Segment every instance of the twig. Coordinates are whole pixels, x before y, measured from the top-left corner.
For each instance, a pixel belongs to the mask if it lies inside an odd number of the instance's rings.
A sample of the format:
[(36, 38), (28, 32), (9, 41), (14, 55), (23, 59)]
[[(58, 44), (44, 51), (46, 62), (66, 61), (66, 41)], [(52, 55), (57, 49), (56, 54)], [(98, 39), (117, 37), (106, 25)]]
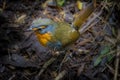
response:
[[(115, 71), (110, 65), (106, 64), (105, 64), (108, 69), (109, 69), (112, 74), (116, 73), (115, 72)], [(118, 77), (120, 77), (120, 74), (118, 74)]]
[(58, 76), (53, 80), (60, 80), (64, 77), (67, 72), (68, 71), (64, 70), (63, 71), (58, 74)]
[(120, 43), (119, 45), (120, 41), (120, 29), (116, 30), (118, 31), (117, 39), (117, 43), (116, 41), (117, 45), (118, 43), (117, 48), (116, 61), (115, 65), (115, 69), (114, 80), (117, 80), (118, 73), (119, 63), (120, 58), (119, 60), (120, 52)]
[(94, 4), (95, 9), (96, 7), (96, 0), (93, 0)]
[(3, 11), (6, 7), (6, 0), (3, 2), (3, 7), (2, 5)]
[(59, 66), (59, 72), (61, 68), (66, 59), (68, 55), (68, 53), (65, 53), (65, 55), (61, 62)]
[(79, 75), (83, 72), (85, 67), (85, 63), (81, 63), (83, 64), (78, 68), (77, 72), (77, 76), (81, 76)]
[(112, 74), (114, 74), (115, 70), (110, 66), (111, 65), (105, 64), (108, 69), (109, 69)]
[(120, 49), (120, 46), (117, 46), (117, 52), (116, 56), (117, 56), (116, 60), (115, 69), (114, 80), (117, 80), (118, 73), (119, 63)]
[(15, 76), (15, 74), (14, 74), (7, 80), (13, 80), (13, 79)]
[[(89, 17), (94, 16), (91, 18), (90, 19), (86, 24), (83, 24), (83, 28), (82, 28), (79, 30), (80, 34), (84, 33), (86, 31), (90, 28), (89, 25), (97, 18), (101, 15), (103, 10), (102, 11), (102, 8), (100, 12), (91, 14), (91, 16)], [(99, 20), (97, 21), (93, 24), (92, 25), (92, 26), (96, 24)]]
[(38, 75), (34, 78), (37, 79), (38, 79), (43, 72), (45, 71), (48, 66), (54, 62), (57, 58), (55, 57), (53, 57), (45, 63), (42, 68), (39, 72)]

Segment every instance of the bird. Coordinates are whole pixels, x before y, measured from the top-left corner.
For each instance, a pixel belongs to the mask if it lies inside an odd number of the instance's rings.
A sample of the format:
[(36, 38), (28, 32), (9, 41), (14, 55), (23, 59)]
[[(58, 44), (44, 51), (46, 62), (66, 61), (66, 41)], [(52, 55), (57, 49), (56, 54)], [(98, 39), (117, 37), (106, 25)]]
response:
[(59, 50), (64, 49), (71, 44), (72, 44), (77, 41), (80, 36), (80, 32), (78, 30), (80, 27), (89, 16), (93, 11), (94, 10), (93, 3), (90, 3), (86, 8), (86, 9), (82, 11), (80, 15), (79, 14), (77, 18), (75, 18), (75, 19), (72, 24), (72, 25), (66, 22), (58, 22), (51, 20), (53, 19), (45, 18), (39, 18), (33, 21), (30, 27), (29, 26), (29, 30), (35, 31), (34, 32), (37, 38), (41, 45), (45, 46), (43, 47), (49, 47), (47, 48)]

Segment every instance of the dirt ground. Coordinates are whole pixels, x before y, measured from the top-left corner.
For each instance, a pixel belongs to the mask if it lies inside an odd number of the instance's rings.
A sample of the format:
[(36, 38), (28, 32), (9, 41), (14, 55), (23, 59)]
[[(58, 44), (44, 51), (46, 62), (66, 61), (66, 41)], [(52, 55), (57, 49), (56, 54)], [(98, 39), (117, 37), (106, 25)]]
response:
[[(89, 26), (90, 26), (80, 37), (74, 44), (69, 46), (67, 50), (57, 51), (57, 52), (48, 48), (42, 46), (38, 41), (33, 31), (29, 31), (27, 30), (30, 26), (31, 25), (33, 20), (40, 18), (49, 18), (54, 20), (55, 21), (63, 21), (67, 22), (71, 24), (74, 19), (75, 14), (80, 12), (77, 5), (76, 6), (77, 1), (71, 0), (65, 0), (64, 4), (63, 6), (59, 6), (56, 4), (50, 3), (45, 0), (15, 0), (17, 1), (11, 0), (0, 0), (0, 80), (120, 80), (119, 64), (120, 52), (120, 29), (120, 25), (118, 24), (120, 20), (119, 13), (120, 15), (120, 5), (119, 1), (115, 0), (114, 1), (110, 0), (97, 0), (98, 2), (96, 4), (96, 10), (92, 13), (98, 16), (94, 18), (91, 17), (87, 20), (85, 24), (89, 23), (91, 21), (90, 20), (94, 19)], [(82, 1), (87, 3), (88, 0), (82, 0)], [(58, 53), (58, 55), (52, 55), (55, 54)], [(90, 3), (91, 0), (89, 0)]]

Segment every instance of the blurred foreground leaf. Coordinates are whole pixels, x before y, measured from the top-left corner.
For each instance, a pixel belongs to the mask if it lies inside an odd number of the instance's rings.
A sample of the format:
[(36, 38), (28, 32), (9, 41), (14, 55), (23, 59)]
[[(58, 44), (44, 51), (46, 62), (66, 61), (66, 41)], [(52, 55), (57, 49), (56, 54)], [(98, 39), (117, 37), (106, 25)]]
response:
[(58, 7), (59, 6), (63, 6), (65, 2), (65, 0), (56, 0), (57, 2)]
[(113, 57), (112, 53), (111, 55), (110, 52), (110, 48), (112, 47), (108, 46), (105, 46), (97, 57), (94, 62), (94, 66), (98, 66), (100, 63), (104, 65), (106, 62), (110, 62)]
[(79, 10), (82, 10), (83, 6), (83, 3), (81, 1), (77, 1), (77, 6)]

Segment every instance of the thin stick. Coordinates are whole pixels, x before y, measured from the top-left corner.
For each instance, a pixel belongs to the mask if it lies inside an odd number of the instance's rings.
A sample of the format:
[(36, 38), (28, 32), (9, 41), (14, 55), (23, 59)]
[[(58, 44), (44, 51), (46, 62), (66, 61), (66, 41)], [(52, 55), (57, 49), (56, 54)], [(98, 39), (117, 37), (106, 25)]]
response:
[(117, 46), (117, 52), (116, 56), (117, 56), (116, 60), (115, 69), (114, 80), (117, 80), (118, 73), (119, 63), (120, 49), (120, 46)]
[(60, 80), (64, 77), (67, 72), (68, 71), (64, 70), (63, 71), (58, 74), (58, 76), (53, 80)]
[(41, 74), (46, 70), (48, 66), (54, 62), (57, 58), (55, 57), (53, 57), (45, 63), (42, 68), (39, 72), (37, 76), (36, 74), (35, 80), (38, 80)]

